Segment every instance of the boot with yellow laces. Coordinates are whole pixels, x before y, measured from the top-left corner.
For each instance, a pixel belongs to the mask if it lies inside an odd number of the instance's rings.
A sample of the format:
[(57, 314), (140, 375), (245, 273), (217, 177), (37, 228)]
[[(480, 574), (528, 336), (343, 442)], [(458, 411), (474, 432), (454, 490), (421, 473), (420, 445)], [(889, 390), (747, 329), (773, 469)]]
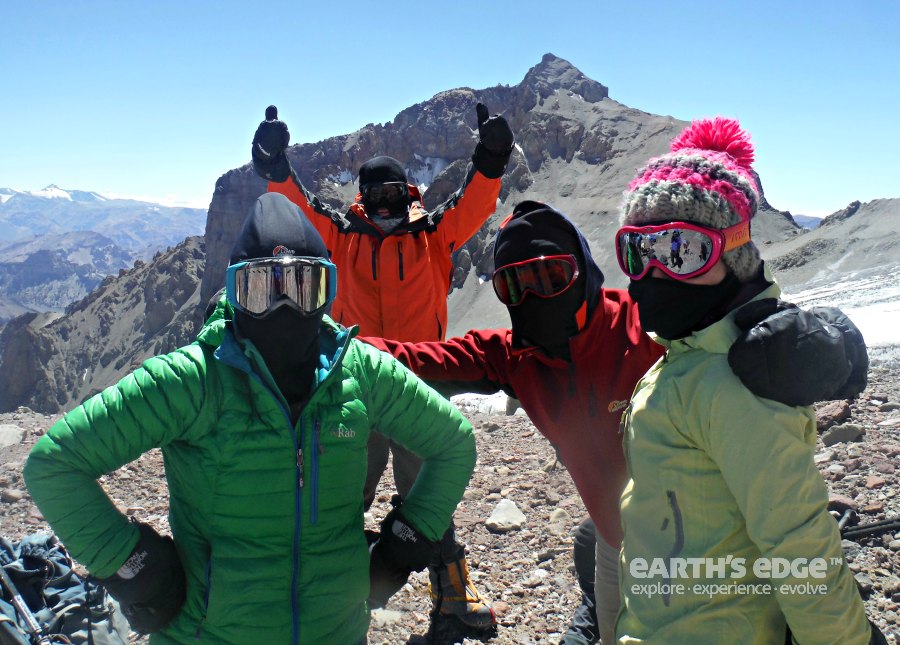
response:
[(435, 607), (442, 617), (454, 617), (466, 627), (477, 630), (488, 630), (496, 627), (496, 619), (493, 608), (477, 591), (470, 579), (464, 549), (457, 547), (455, 557), (445, 558), (429, 567), (430, 593)]

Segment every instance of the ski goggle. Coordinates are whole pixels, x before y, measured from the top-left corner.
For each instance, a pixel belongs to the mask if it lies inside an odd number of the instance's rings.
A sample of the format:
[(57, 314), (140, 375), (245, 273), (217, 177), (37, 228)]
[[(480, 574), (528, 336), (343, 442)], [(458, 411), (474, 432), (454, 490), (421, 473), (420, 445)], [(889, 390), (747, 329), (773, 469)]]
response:
[(725, 229), (714, 229), (687, 222), (673, 222), (656, 225), (622, 227), (616, 234), (616, 254), (622, 271), (633, 280), (641, 279), (655, 266), (673, 279), (682, 280), (702, 275), (711, 269), (724, 253), (750, 242), (750, 221), (743, 221)]
[(396, 202), (405, 200), (409, 197), (408, 185), (404, 182), (385, 182), (387, 183), (368, 184), (360, 187), (360, 192), (364, 199), (373, 202)]
[(287, 256), (282, 258), (269, 258), (246, 261), (229, 266), (226, 270), (226, 300), (237, 310), (253, 316), (262, 316), (281, 306), (291, 306), (304, 315), (315, 315), (335, 299), (337, 284), (337, 274), (335, 265), (322, 258)]
[(507, 306), (518, 306), (529, 293), (542, 298), (549, 298), (563, 293), (573, 285), (579, 274), (574, 255), (558, 255), (556, 256), (542, 256), (524, 261), (506, 265), (495, 270), (492, 279), (493, 287), (500, 301)]

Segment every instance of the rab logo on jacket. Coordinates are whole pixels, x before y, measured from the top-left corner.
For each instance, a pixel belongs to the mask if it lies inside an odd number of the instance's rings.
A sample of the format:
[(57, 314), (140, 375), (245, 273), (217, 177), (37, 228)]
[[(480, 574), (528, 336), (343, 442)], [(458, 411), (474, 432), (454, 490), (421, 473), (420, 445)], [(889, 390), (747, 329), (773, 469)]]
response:
[(335, 437), (345, 439), (351, 439), (355, 437), (355, 431), (351, 429), (345, 427), (342, 425), (336, 429), (331, 431), (330, 434)]

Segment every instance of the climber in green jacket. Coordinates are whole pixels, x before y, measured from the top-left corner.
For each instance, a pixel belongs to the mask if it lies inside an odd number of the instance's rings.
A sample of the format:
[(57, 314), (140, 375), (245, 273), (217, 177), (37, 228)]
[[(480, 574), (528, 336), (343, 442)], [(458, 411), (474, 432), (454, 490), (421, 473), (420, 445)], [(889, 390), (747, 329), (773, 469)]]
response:
[[(344, 329), (323, 314), (335, 297), (336, 272), (320, 235), (283, 195), (268, 192), (257, 200), (236, 242), (226, 276), (226, 301), (206, 323), (194, 343), (145, 362), (140, 368), (65, 415), (33, 448), (24, 470), (27, 485), (41, 512), (75, 557), (118, 599), (134, 630), (152, 634), (153, 643), (365, 643), (370, 606), (382, 604), (405, 583), (410, 572), (425, 568), (463, 493), (476, 459), (471, 426), (452, 405), (389, 356), (353, 339), (356, 329)], [(379, 540), (369, 549), (363, 527), (363, 491), (368, 434), (375, 426), (425, 460), (410, 494), (385, 518)], [(169, 521), (174, 539), (161, 537), (147, 524), (129, 522), (103, 492), (96, 479), (156, 447), (162, 448), (170, 497)]]

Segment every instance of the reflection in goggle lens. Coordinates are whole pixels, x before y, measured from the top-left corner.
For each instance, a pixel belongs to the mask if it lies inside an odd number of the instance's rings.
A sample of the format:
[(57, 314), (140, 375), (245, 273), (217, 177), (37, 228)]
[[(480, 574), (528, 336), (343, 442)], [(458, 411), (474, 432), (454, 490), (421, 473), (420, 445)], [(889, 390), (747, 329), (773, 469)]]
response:
[(243, 263), (229, 267), (226, 275), (230, 289), (226, 289), (229, 299), (236, 308), (257, 315), (265, 313), (286, 299), (295, 305), (302, 313), (313, 314), (325, 307), (334, 296), (336, 273), (332, 264), (312, 258), (292, 258), (288, 260), (268, 259)]

